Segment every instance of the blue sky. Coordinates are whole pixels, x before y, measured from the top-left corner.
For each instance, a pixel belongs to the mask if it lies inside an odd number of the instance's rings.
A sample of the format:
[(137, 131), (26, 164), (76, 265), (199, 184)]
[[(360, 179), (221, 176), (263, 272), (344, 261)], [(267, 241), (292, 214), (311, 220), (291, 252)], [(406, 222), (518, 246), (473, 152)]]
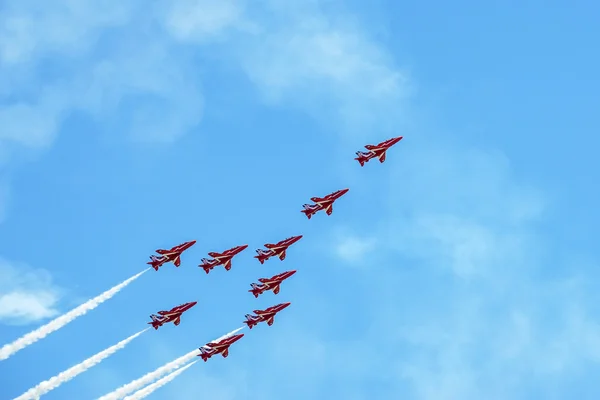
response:
[[(199, 301), (178, 326), (145, 333), (124, 350), (47, 395), (46, 399), (96, 398), (241, 325), (244, 313), (291, 300), (272, 327), (259, 326), (231, 347), (231, 357), (197, 364), (151, 397), (157, 399), (321, 399), (496, 400), (597, 398), (600, 355), (599, 256), (597, 237), (600, 170), (597, 166), (600, 57), (595, 52), (599, 6), (594, 3), (457, 1), (443, 3), (300, 1), (183, 0), (168, 6), (160, 2), (72, 1), (48, 2), (0, 1), (0, 203), (3, 219), (0, 228), (0, 342), (7, 343), (144, 269), (149, 253), (193, 239), (199, 242), (183, 256), (183, 265), (148, 272), (101, 307), (0, 363), (1, 399), (13, 397), (147, 326), (148, 314), (189, 301)], [(389, 152), (385, 165), (373, 162), (361, 169), (352, 157), (364, 145), (400, 135), (406, 138)], [(235, 259), (230, 273), (218, 268), (208, 275), (196, 266), (208, 251), (220, 251), (243, 243), (251, 247)], [(290, 249), (286, 261), (270, 260), (262, 267), (252, 256), (255, 248), (299, 233), (305, 237)], [(309, 221), (299, 212), (303, 202), (349, 186), (330, 217), (320, 214)], [(277, 296), (267, 293), (255, 300), (248, 291), (251, 281), (297, 268)]]

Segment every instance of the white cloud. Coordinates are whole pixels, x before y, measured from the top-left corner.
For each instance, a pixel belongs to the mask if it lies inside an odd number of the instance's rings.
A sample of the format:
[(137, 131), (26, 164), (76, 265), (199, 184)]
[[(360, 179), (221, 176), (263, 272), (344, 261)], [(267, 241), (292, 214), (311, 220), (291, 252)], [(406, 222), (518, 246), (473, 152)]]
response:
[(7, 1), (4, 6), (0, 26), (0, 61), (3, 65), (14, 66), (22, 63), (35, 62), (41, 57), (53, 53), (68, 55), (89, 52), (100, 31), (107, 28), (127, 23), (131, 15), (132, 10), (122, 3), (110, 0), (92, 1), (63, 0), (58, 2), (41, 4), (31, 0), (23, 1)]
[[(100, 122), (114, 122), (115, 118), (137, 139), (169, 141), (187, 132), (200, 121), (202, 114), (202, 100), (195, 71), (185, 53), (173, 45), (160, 29), (147, 26), (153, 15), (144, 2), (122, 3), (108, 0), (99, 2), (63, 0), (43, 7), (32, 1), (9, 1), (0, 18), (0, 75), (8, 77), (0, 87), (0, 102), (4, 103), (0, 117), (0, 123), (4, 128), (0, 134), (0, 141), (17, 143), (29, 147), (47, 147), (52, 143), (64, 119), (70, 112), (81, 111), (91, 114)], [(135, 100), (133, 112), (117, 113)]]
[(172, 35), (178, 39), (183, 40), (193, 40), (199, 42), (205, 42), (212, 40), (220, 39), (227, 35), (232, 28), (245, 30), (244, 27), (249, 27), (244, 18), (245, 1), (229, 0), (220, 1), (208, 0), (185, 0), (175, 3), (166, 10), (164, 22), (165, 26)]
[(10, 264), (4, 260), (0, 260), (0, 321), (11, 324), (26, 324), (49, 318), (58, 314), (57, 305), (60, 298), (60, 290), (52, 282), (51, 276), (47, 271), (40, 269), (33, 269), (20, 264)]
[[(543, 217), (546, 200), (542, 193), (519, 182), (505, 157), (499, 154), (436, 144), (430, 137), (431, 144), (416, 142), (400, 161), (392, 174), (391, 218), (385, 234), (388, 248), (418, 264), (422, 272), (412, 275), (410, 285), (420, 289), (403, 296), (397, 287), (403, 283), (386, 278), (389, 304), (384, 307), (377, 326), (394, 332), (387, 338), (392, 346), (408, 346), (406, 353), (395, 361), (399, 378), (410, 383), (414, 398), (435, 400), (520, 399), (545, 397), (543, 382), (552, 380), (554, 393), (568, 394), (568, 386), (579, 379), (589, 361), (597, 362), (600, 345), (599, 313), (592, 307), (593, 301), (580, 278), (567, 280), (552, 279), (553, 274), (543, 274), (544, 270), (556, 271), (564, 268), (556, 256), (558, 249), (551, 248), (550, 237), (535, 228)], [(407, 309), (411, 322), (395, 328), (389, 320), (397, 303), (416, 305)], [(573, 277), (586, 273), (574, 270)]]
[[(301, 108), (320, 120), (344, 125), (345, 131), (360, 132), (366, 127), (390, 128), (401, 120), (403, 110), (398, 106), (411, 91), (406, 71), (400, 71), (388, 53), (367, 35), (357, 21), (343, 12), (341, 7), (324, 12), (320, 2), (284, 2), (267, 0), (253, 3), (248, 7), (242, 1), (227, 1), (216, 4), (209, 1), (188, 1), (174, 5), (167, 18), (167, 27), (179, 40), (205, 43), (207, 39), (206, 29), (214, 29), (220, 39), (230, 38), (221, 50), (233, 64), (240, 64), (243, 70), (257, 87), (268, 103), (291, 105)], [(209, 20), (204, 11), (217, 15)], [(224, 33), (229, 28), (229, 36)]]
[(334, 248), (335, 253), (339, 258), (348, 263), (355, 264), (364, 263), (366, 255), (373, 251), (376, 245), (376, 240), (373, 238), (358, 237), (347, 233), (342, 233), (340, 232), (334, 240), (335, 241)]
[[(176, 46), (162, 30), (151, 23), (157, 10), (140, 1), (124, 3), (110, 0), (92, 1), (63, 0), (41, 5), (33, 1), (10, 0), (4, 4), (0, 16), (0, 80), (0, 161), (8, 162), (13, 149), (21, 147), (31, 150), (43, 150), (52, 145), (61, 128), (63, 122), (72, 112), (82, 112), (95, 119), (99, 127), (107, 132), (127, 132), (132, 139), (138, 141), (170, 142), (188, 132), (202, 120), (203, 102), (197, 73), (187, 52)], [(0, 206), (4, 204), (2, 195)], [(0, 217), (4, 209), (0, 207)]]

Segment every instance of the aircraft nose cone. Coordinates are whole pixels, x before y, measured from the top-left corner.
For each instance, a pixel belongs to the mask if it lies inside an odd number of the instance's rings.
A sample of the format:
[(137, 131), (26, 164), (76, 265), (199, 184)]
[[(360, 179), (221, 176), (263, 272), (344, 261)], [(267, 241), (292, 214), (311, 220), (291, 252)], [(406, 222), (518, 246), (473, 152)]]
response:
[(292, 302), (286, 302), (288, 303), (283, 303), (283, 308), (287, 308), (291, 303)]
[(187, 304), (189, 304), (189, 307), (192, 307), (196, 305), (197, 303), (197, 301), (195, 301)]
[(249, 245), (248, 244), (244, 244), (246, 245), (239, 246), (240, 250), (246, 250), (244, 249), (248, 248)]
[(190, 246), (195, 244), (196, 242), (196, 240), (193, 240), (187, 243), (190, 245)]
[(290, 276), (296, 273), (298, 271), (296, 270), (291, 270), (293, 271), (289, 271), (290, 275)]

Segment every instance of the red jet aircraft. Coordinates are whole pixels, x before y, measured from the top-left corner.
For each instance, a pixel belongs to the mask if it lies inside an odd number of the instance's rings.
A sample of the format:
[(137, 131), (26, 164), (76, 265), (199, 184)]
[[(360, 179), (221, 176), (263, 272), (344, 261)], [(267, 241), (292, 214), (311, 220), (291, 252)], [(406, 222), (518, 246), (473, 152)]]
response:
[(259, 295), (268, 290), (272, 290), (275, 295), (279, 294), (280, 289), (280, 285), (283, 281), (291, 276), (296, 273), (296, 269), (291, 271), (287, 271), (274, 276), (271, 278), (261, 278), (257, 280), (261, 283), (251, 283), (252, 290), (249, 290), (257, 299)]
[(354, 159), (359, 162), (361, 166), (364, 166), (366, 162), (374, 158), (378, 158), (381, 164), (386, 160), (386, 153), (388, 149), (404, 138), (401, 136), (389, 139), (376, 145), (367, 145), (364, 147), (368, 150), (367, 152), (359, 151), (356, 152), (357, 157)]
[(270, 326), (273, 324), (275, 315), (279, 312), (288, 307), (291, 303), (287, 302), (270, 307), (265, 310), (256, 310), (252, 311), (257, 315), (245, 314), (246, 319), (243, 323), (247, 324), (248, 328), (251, 329), (259, 323), (266, 321), (268, 326)]
[(325, 210), (327, 215), (331, 215), (333, 211), (333, 203), (338, 199), (349, 191), (349, 189), (343, 189), (332, 193), (322, 198), (316, 197), (312, 197), (311, 199), (315, 204), (312, 205), (306, 204), (303, 205), (304, 209), (300, 211), (303, 213), (310, 219), (317, 212), (321, 210)]
[(157, 249), (159, 250), (154, 251), (161, 256), (150, 255), (151, 262), (146, 263), (152, 266), (156, 271), (164, 264), (168, 262), (173, 262), (176, 268), (181, 265), (181, 254), (195, 244), (197, 241), (193, 240), (174, 247), (169, 250)]
[(224, 358), (228, 357), (229, 353), (229, 349), (230, 345), (242, 338), (245, 334), (237, 334), (239, 335), (234, 335), (216, 342), (211, 342), (199, 348), (201, 353), (197, 355), (201, 357), (205, 362), (214, 355), (221, 353)]
[(277, 256), (283, 261), (286, 257), (286, 250), (293, 244), (300, 240), (304, 236), (300, 235), (298, 236), (294, 236), (281, 241), (275, 244), (268, 243), (264, 245), (266, 248), (266, 250), (258, 249), (256, 250), (257, 256), (253, 256), (262, 264), (271, 257)]
[(237, 246), (230, 249), (226, 250), (222, 253), (213, 252), (209, 252), (208, 255), (214, 259), (201, 258), (202, 263), (198, 266), (203, 268), (207, 274), (215, 267), (219, 265), (223, 265), (228, 272), (231, 268), (231, 262), (233, 257), (244, 250), (249, 246), (247, 245), (240, 245), (242, 246)]
[(170, 322), (174, 322), (174, 325), (177, 326), (180, 324), (180, 320), (182, 313), (188, 310), (197, 304), (197, 302), (189, 302), (173, 308), (169, 311), (159, 311), (158, 315), (154, 314), (150, 315), (152, 321), (148, 323), (156, 330), (161, 326), (166, 323)]

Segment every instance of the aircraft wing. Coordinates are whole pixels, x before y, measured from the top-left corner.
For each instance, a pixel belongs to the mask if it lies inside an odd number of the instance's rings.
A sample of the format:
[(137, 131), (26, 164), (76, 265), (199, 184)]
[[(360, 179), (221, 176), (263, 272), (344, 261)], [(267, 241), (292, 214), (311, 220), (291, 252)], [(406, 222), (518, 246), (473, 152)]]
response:
[(266, 315), (275, 314), (270, 310), (254, 310), (253, 312), (257, 315), (263, 317), (268, 316)]

